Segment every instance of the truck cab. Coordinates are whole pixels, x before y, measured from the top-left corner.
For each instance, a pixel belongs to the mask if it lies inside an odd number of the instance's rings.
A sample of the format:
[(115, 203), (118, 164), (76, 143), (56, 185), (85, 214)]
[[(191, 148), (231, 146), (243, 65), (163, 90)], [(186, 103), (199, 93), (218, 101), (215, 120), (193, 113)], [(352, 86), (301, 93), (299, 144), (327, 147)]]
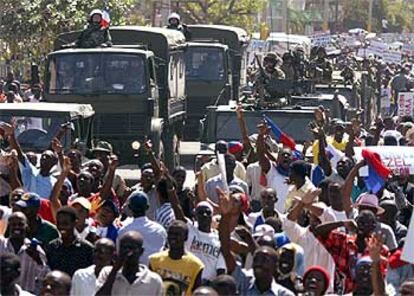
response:
[(198, 131), (199, 121), (206, 113), (206, 107), (210, 105), (227, 104), (231, 100), (238, 100), (239, 96), (239, 89), (246, 84), (246, 50), (248, 39), (247, 34), (243, 29), (229, 26), (203, 25), (189, 25), (188, 27), (191, 32), (191, 41), (187, 44), (186, 57), (186, 82), (187, 104), (187, 116), (185, 132), (185, 138), (191, 140), (198, 139)]
[[(186, 114), (185, 81), (185, 64), (184, 59), (185, 39), (182, 33), (174, 30), (134, 26), (111, 27), (113, 47), (100, 48), (83, 48), (59, 49), (65, 44), (70, 44), (78, 38), (80, 31), (66, 33), (59, 36), (55, 43), (55, 51), (48, 55), (45, 83), (45, 100), (51, 102), (91, 103), (97, 113), (94, 128), (95, 140), (109, 141), (114, 147), (115, 153), (119, 155), (122, 164), (130, 164), (136, 162), (137, 151), (131, 150), (131, 143), (142, 142), (147, 138), (152, 139), (155, 151), (161, 156), (170, 155), (177, 155), (183, 124)], [(176, 157), (164, 157), (169, 168), (174, 167), (180, 160)], [(146, 161), (143, 153), (138, 153), (142, 156), (138, 160), (141, 164)]]
[(0, 121), (10, 123), (13, 118), (16, 125), (15, 134), (23, 151), (28, 152), (41, 153), (50, 147), (51, 140), (56, 137), (63, 125), (68, 125), (70, 132), (66, 132), (61, 139), (61, 143), (65, 149), (69, 149), (73, 143), (84, 153), (89, 146), (92, 135), (92, 131), (91, 127), (93, 122), (94, 111), (91, 105), (87, 104), (76, 104), (36, 103), (20, 103), (18, 104), (0, 104)]

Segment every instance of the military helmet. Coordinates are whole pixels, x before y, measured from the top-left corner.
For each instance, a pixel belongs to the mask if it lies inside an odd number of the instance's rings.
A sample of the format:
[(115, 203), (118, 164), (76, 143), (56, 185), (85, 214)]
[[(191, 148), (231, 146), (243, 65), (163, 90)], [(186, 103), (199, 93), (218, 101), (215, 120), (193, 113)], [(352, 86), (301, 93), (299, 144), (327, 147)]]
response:
[(295, 51), (298, 52), (303, 52), (304, 54), (305, 50), (304, 47), (302, 45), (298, 45), (295, 47)]
[(264, 60), (264, 61), (269, 60), (267, 61), (272, 61), (276, 63), (277, 63), (279, 58), (278, 57), (275, 53), (271, 52), (269, 52), (265, 55)]
[(171, 13), (168, 17), (168, 21), (170, 21), (172, 19), (177, 19), (178, 22), (180, 22), (181, 18), (179, 14), (175, 12)]
[(102, 10), (98, 9), (94, 9), (90, 12), (89, 17), (91, 20), (93, 16), (93, 15), (97, 14), (101, 16), (102, 18), (103, 14)]

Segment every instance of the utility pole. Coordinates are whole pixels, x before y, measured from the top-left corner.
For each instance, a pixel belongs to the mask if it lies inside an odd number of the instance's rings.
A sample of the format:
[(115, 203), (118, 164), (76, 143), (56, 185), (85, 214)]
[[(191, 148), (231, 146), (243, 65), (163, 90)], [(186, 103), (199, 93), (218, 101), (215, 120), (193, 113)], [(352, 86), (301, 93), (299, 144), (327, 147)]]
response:
[(329, 0), (323, 0), (323, 17), (324, 21), (323, 25), (323, 29), (325, 32), (329, 30)]
[(288, 1), (290, 0), (283, 0), (282, 3), (282, 32), (289, 33), (288, 30)]
[(373, 0), (369, 0), (369, 4), (368, 19), (367, 31), (370, 32), (372, 31), (372, 21), (373, 5)]

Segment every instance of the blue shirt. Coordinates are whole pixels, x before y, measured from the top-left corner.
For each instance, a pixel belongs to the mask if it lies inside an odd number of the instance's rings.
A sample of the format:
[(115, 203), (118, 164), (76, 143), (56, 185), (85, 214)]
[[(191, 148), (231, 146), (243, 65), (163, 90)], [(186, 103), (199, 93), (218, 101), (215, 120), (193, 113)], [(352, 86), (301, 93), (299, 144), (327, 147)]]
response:
[[(37, 193), (40, 197), (45, 199), (49, 199), (52, 191), (53, 187), (57, 180), (54, 176), (50, 175), (46, 176), (42, 176), (39, 169), (38, 169), (31, 164), (25, 156), (25, 163), (22, 165), (20, 162), (19, 165), (22, 177), (23, 187), (25, 191)], [(70, 192), (73, 192), (72, 187), (69, 181), (66, 179), (64, 184), (68, 187)]]
[(22, 177), (23, 186), (25, 191), (37, 193), (41, 198), (49, 199), (52, 190), (55, 183), (56, 183), (57, 179), (51, 175), (47, 176), (41, 176), (39, 169), (35, 168), (28, 160), (29, 159), (25, 158), (25, 162), (23, 165), (19, 164)]

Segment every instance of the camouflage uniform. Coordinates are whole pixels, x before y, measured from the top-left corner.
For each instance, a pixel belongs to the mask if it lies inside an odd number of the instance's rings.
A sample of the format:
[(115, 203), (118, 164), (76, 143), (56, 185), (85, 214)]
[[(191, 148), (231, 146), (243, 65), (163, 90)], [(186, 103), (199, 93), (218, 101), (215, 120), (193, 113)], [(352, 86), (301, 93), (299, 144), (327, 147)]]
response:
[(280, 61), (276, 54), (272, 53), (269, 53), (265, 56), (264, 61), (268, 60), (274, 62), (275, 66), (270, 73), (264, 66), (263, 73), (259, 70), (255, 73), (254, 77), (255, 77), (254, 81), (255, 91), (261, 98), (267, 97), (270, 95), (269, 94), (266, 90), (266, 85), (272, 80), (281, 80), (285, 79), (285, 74), (280, 68), (276, 66)]

